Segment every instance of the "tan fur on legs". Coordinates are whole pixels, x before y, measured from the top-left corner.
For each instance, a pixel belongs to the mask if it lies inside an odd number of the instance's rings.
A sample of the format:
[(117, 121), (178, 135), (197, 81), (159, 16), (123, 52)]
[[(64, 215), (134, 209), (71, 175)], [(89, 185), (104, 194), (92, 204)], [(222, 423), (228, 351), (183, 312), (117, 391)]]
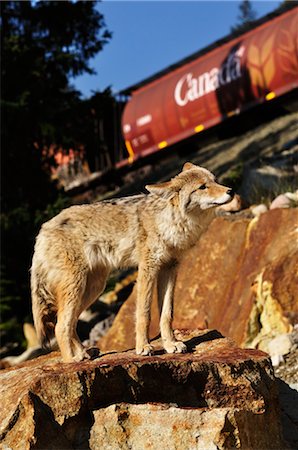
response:
[(101, 267), (95, 277), (93, 272), (84, 273), (83, 271), (75, 276), (65, 275), (63, 277), (65, 285), (57, 293), (57, 301), (58, 305), (57, 318), (57, 323), (55, 329), (55, 334), (62, 356), (63, 360), (69, 362), (73, 360), (78, 361), (85, 359), (90, 359), (90, 355), (81, 343), (76, 330), (77, 322), (81, 312), (88, 308), (103, 291), (105, 287), (108, 272), (105, 268)]
[(142, 355), (148, 355), (152, 353), (153, 349), (149, 342), (149, 329), (151, 314), (151, 307), (153, 292), (153, 288), (156, 278), (157, 268), (149, 262), (151, 258), (150, 258), (149, 254), (139, 266), (137, 285), (137, 298), (138, 298), (136, 310), (136, 353)]
[(57, 323), (55, 329), (55, 335), (64, 361), (67, 362), (74, 360), (78, 361), (83, 359), (88, 355), (84, 353), (84, 349), (77, 335), (76, 327), (81, 308), (83, 292), (84, 292), (86, 284), (86, 277), (83, 273), (79, 278), (78, 274), (75, 278), (76, 284), (73, 279), (72, 274), (68, 273), (64, 273), (62, 277), (64, 283), (56, 288), (57, 307)]
[(186, 347), (184, 343), (176, 340), (172, 329), (173, 313), (174, 291), (177, 273), (178, 265), (176, 261), (161, 267), (158, 276), (158, 301), (161, 313), (160, 326), (161, 335), (163, 342), (163, 346), (168, 353), (179, 353), (186, 352)]

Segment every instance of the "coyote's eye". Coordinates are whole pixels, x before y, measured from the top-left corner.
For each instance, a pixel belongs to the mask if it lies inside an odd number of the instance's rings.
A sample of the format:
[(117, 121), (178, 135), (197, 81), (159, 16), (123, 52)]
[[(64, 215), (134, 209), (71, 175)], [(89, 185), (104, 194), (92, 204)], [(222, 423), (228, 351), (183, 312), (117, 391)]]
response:
[(205, 190), (207, 188), (206, 184), (204, 184), (200, 186), (199, 189), (201, 190)]

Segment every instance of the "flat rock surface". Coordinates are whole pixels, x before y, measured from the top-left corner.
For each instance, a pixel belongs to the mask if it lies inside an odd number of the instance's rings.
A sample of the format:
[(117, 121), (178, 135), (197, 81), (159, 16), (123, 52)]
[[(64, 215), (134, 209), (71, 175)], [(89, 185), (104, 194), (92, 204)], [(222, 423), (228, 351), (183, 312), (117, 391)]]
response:
[[(216, 379), (219, 370), (228, 367), (239, 367), (238, 379), (241, 372), (245, 382), (245, 365), (255, 364), (271, 376), (271, 366), (267, 354), (261, 351), (250, 349), (239, 349), (232, 340), (225, 338), (218, 332), (214, 330), (176, 330), (175, 335), (186, 343), (189, 353), (181, 354), (168, 354), (163, 351), (160, 338), (152, 342), (155, 350), (152, 356), (139, 356), (132, 350), (116, 353), (105, 354), (98, 359), (76, 363), (62, 363), (60, 353), (54, 352), (0, 372), (0, 392), (1, 398), (6, 400), (2, 409), (0, 419), (5, 421), (9, 415), (9, 410), (15, 401), (30, 390), (37, 392), (43, 396), (42, 388), (48, 386), (52, 383), (57, 384), (60, 379), (65, 390), (66, 382), (72, 383), (75, 377), (77, 382), (94, 382), (94, 373), (97, 376), (104, 375), (104, 379), (114, 387), (116, 376), (117, 382), (126, 381), (122, 386), (112, 392), (101, 387), (98, 399), (99, 403), (113, 402), (120, 392), (127, 400), (138, 401), (145, 401), (146, 391), (151, 389), (152, 401), (163, 401), (166, 394), (163, 389), (173, 379), (183, 382), (183, 397), (185, 397), (186, 381), (193, 382), (189, 378), (190, 374), (197, 373)], [(206, 399), (199, 396), (194, 395), (192, 399), (180, 399), (184, 403), (207, 403), (208, 393)], [(147, 387), (136, 392), (131, 389), (135, 381)], [(235, 402), (229, 397), (222, 400), (219, 395), (218, 402)], [(159, 369), (165, 370), (162, 377), (158, 376)], [(211, 376), (207, 374), (210, 368), (212, 368)], [(62, 403), (62, 397), (57, 398)], [(207, 378), (203, 381), (207, 383)]]

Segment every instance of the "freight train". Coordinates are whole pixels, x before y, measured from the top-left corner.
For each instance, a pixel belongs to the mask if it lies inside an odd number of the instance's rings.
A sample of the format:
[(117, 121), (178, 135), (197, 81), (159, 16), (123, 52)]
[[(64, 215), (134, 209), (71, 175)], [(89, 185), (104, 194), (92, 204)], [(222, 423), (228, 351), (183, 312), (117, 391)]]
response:
[(177, 144), (185, 139), (199, 134), (229, 119), (268, 101), (275, 102), (289, 94), (293, 97), (297, 95), (298, 81), (298, 7), (294, 6), (288, 11), (270, 15), (260, 20), (254, 28), (235, 37), (229, 36), (134, 86), (125, 90), (122, 94), (131, 96), (127, 102), (122, 115), (122, 131), (128, 156), (115, 164), (118, 169)]
[(226, 134), (228, 130), (241, 132), (242, 125), (246, 131), (253, 118), (252, 126), (263, 122), (269, 114), (269, 119), (274, 117), (286, 108), (298, 110), (298, 7), (295, 1), (295, 5), (288, 3), (269, 15), (253, 23), (250, 30), (232, 34), (154, 75), (124, 90), (111, 100), (110, 109), (105, 109), (105, 115), (100, 109), (94, 108), (94, 144), (87, 146), (88, 161), (92, 173), (86, 174), (81, 173), (67, 181), (63, 180), (65, 189), (71, 195), (99, 186), (100, 191), (110, 190), (109, 186), (127, 184), (127, 172), (135, 173), (141, 166), (168, 155), (184, 154), (186, 150), (196, 149), (211, 137)]

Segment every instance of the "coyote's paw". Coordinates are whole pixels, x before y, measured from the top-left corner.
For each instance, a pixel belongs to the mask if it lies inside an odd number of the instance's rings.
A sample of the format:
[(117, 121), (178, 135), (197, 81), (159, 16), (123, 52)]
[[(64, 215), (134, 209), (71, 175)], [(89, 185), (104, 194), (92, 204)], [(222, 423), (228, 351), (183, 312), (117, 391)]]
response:
[(87, 352), (85, 349), (84, 351), (82, 351), (74, 355), (72, 359), (75, 362), (80, 362), (84, 360), (88, 360), (92, 358), (91, 357)]
[(167, 353), (185, 353), (187, 352), (187, 348), (185, 344), (183, 342), (179, 341), (175, 341), (171, 342), (164, 342), (163, 345)]
[(100, 352), (99, 348), (95, 347), (90, 347), (86, 349), (83, 349), (74, 356), (73, 359), (74, 362), (80, 362), (84, 360), (91, 360), (95, 359), (100, 356)]
[(137, 346), (136, 350), (136, 354), (146, 356), (150, 355), (149, 356), (153, 354), (154, 348), (153, 346), (149, 344), (146, 344), (142, 346)]

